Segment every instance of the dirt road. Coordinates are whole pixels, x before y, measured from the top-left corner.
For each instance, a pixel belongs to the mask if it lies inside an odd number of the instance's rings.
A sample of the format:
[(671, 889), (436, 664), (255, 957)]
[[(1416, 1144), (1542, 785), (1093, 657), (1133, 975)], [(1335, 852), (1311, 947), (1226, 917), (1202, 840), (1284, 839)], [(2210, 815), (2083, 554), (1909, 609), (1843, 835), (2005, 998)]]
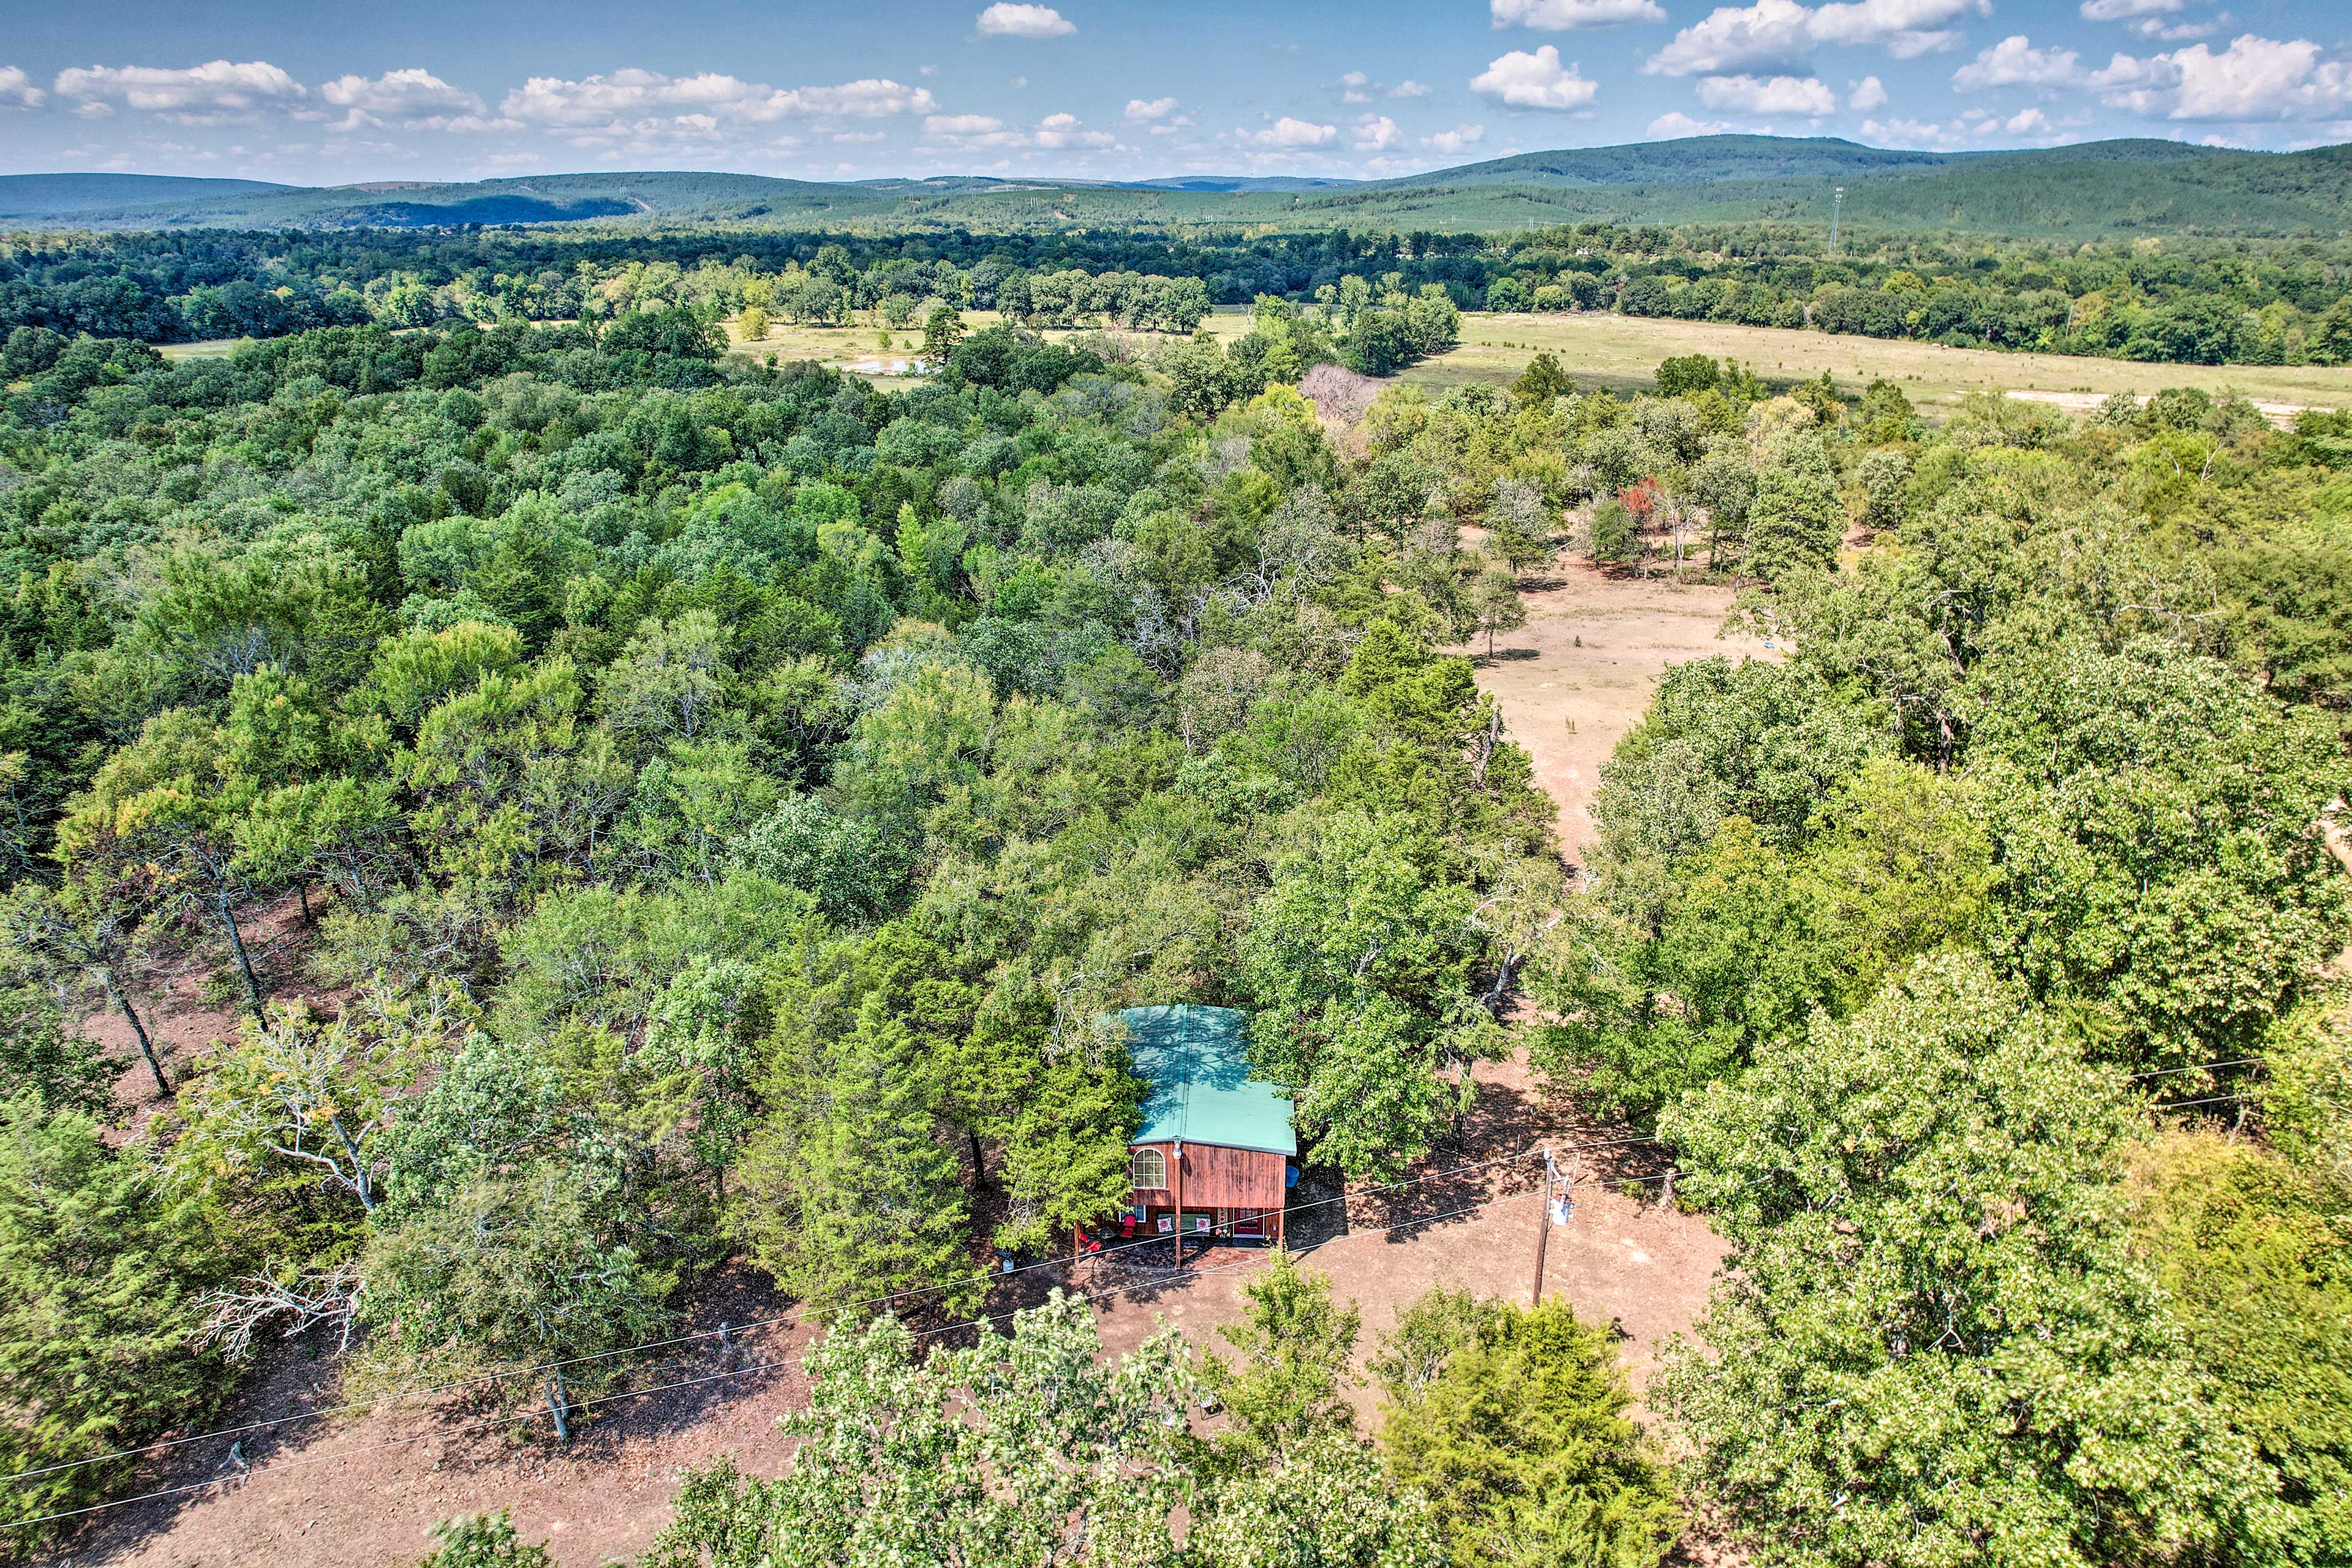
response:
[(1511, 736), (1531, 753), (1538, 781), (1558, 805), (1560, 843), (1572, 854), (1594, 835), (1591, 808), (1601, 765), (1645, 710), (1659, 677), (1672, 665), (1711, 656), (1771, 658), (1770, 647), (1755, 637), (1717, 636), (1733, 597), (1729, 589), (1613, 576), (1580, 561), (1554, 568), (1547, 584), (1524, 593), (1528, 625), (1498, 640), (1496, 658), (1481, 661), (1476, 682), (1497, 699)]

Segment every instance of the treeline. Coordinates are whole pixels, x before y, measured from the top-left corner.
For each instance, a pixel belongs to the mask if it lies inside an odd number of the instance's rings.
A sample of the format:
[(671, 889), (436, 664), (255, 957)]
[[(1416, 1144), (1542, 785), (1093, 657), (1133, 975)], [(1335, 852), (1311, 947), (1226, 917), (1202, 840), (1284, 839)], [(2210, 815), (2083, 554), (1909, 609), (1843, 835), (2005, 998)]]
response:
[(446, 321), (565, 321), (683, 304), (727, 316), (750, 306), (785, 320), (834, 324), (861, 310), (897, 329), (939, 306), (996, 310), (1034, 326), (1108, 325), (1189, 333), (1212, 308), (1274, 295), (1297, 304), (1329, 303), (1351, 276), (1414, 298), (1435, 286), (1461, 310), (1559, 311), (1584, 310), (2172, 363), (2352, 363), (2352, 255), (2316, 241), (2227, 245), (2180, 238), (2092, 247), (1866, 238), (1834, 258), (1818, 254), (1819, 236), (1769, 226), (1677, 228), (1589, 224), (1500, 239), (1433, 234), (1171, 237), (1150, 236), (870, 237), (750, 232), (623, 241), (585, 235), (494, 231), (459, 237), (374, 233), (322, 236), (162, 235), (20, 237), (0, 250), (0, 335), (17, 326), (152, 341), (259, 336), (369, 321), (412, 328)]
[(1194, 284), (1212, 304), (1246, 304), (1264, 293), (1303, 300), (1346, 276), (1398, 272), (1408, 293), (1433, 281), (1453, 285), (1458, 305), (1474, 304), (1482, 283), (1477, 237), (1352, 235), (1344, 230), (1259, 238), (1233, 234), (1192, 239), (1150, 234), (935, 235), (890, 238), (787, 231), (617, 237), (590, 232), (510, 229), (445, 235), (395, 231), (15, 236), (0, 245), (0, 335), (18, 325), (155, 342), (266, 334), (373, 319), (399, 328), (453, 319), (568, 321), (602, 310), (687, 303), (740, 310), (746, 280), (793, 279), (814, 321), (849, 310), (882, 310), (894, 299), (1007, 311), (1051, 326), (1114, 317), (1181, 331), (1196, 321)]
[(1502, 311), (1613, 308), (1626, 314), (1812, 330), (1946, 343), (2173, 363), (2352, 363), (2352, 257), (2340, 246), (2307, 241), (2266, 246), (2173, 239), (2083, 247), (1862, 238), (1835, 258), (1818, 254), (1819, 236), (1732, 229), (1660, 230), (1583, 225), (1512, 241), (1486, 289), (1486, 307)]

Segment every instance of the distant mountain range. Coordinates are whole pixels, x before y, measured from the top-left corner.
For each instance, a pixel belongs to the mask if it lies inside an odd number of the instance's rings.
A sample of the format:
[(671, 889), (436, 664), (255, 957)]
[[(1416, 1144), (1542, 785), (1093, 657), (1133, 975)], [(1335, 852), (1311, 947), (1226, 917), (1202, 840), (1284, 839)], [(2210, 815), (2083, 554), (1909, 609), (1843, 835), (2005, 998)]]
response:
[(1199, 175), (1123, 182), (964, 176), (828, 183), (705, 172), (585, 174), (457, 183), (400, 182), (311, 188), (245, 181), (100, 174), (0, 175), (0, 228), (414, 227), (523, 224), (760, 225), (856, 229), (1180, 226), (1244, 223), (1297, 227), (1511, 230), (1586, 220), (1667, 223), (1756, 220), (1827, 222), (1832, 185), (1845, 187), (1847, 222), (1866, 228), (2085, 237), (2123, 233), (2340, 236), (2352, 228), (2352, 144), (2291, 153), (2244, 153), (2156, 140), (2104, 141), (2055, 149), (1951, 153), (1875, 149), (1836, 139), (1727, 136), (1533, 153), (1384, 181)]

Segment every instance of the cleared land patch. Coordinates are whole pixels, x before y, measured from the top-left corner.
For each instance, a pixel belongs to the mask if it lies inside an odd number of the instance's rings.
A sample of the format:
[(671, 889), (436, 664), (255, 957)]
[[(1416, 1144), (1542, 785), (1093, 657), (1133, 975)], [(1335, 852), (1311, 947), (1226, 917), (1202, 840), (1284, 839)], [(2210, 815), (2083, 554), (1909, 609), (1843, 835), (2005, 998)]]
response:
[(1826, 371), (1850, 393), (1880, 376), (1897, 383), (1930, 419), (1950, 412), (1967, 394), (1988, 392), (2090, 394), (2093, 401), (2117, 391), (2146, 395), (2166, 387), (2192, 386), (2274, 404), (2336, 407), (2352, 405), (2352, 367), (2223, 365), (2206, 366), (1970, 349), (1804, 331), (1637, 317), (1594, 311), (1555, 314), (1465, 314), (1461, 347), (1408, 368), (1402, 379), (1437, 389), (1469, 382), (1515, 379), (1539, 351), (1551, 350), (1579, 384), (1621, 390), (1648, 387), (1659, 361), (1690, 353), (1729, 356), (1769, 381), (1815, 379)]

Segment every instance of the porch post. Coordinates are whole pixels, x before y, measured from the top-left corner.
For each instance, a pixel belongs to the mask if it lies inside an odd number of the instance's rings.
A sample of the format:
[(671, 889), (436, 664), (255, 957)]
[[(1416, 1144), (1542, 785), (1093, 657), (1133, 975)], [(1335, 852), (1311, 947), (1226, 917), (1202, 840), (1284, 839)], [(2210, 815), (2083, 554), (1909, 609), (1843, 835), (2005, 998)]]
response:
[(1171, 1194), (1174, 1204), (1172, 1228), (1174, 1236), (1174, 1262), (1176, 1267), (1181, 1268), (1183, 1245), (1183, 1152), (1181, 1139), (1172, 1142), (1174, 1169), (1171, 1174)]

